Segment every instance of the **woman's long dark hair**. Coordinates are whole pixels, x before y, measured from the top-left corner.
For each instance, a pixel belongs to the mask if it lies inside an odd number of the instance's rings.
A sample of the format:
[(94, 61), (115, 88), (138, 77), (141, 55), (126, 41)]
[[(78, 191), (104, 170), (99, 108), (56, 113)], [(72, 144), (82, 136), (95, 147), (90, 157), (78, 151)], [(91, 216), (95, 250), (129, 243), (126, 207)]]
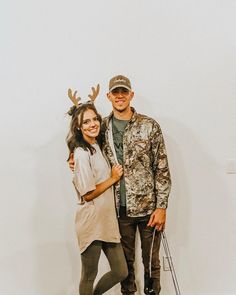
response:
[(96, 151), (94, 147), (91, 146), (88, 142), (84, 140), (81, 130), (81, 128), (85, 111), (90, 110), (94, 111), (100, 123), (100, 131), (98, 135), (97, 140), (98, 144), (101, 146), (103, 141), (101, 133), (101, 128), (102, 118), (100, 114), (99, 115), (93, 103), (86, 103), (84, 104), (83, 104), (77, 108), (76, 106), (71, 107), (68, 113), (72, 117), (70, 125), (70, 129), (68, 134), (66, 138), (67, 145), (69, 149), (69, 154), (73, 153), (75, 148), (80, 147), (84, 149), (85, 150), (89, 150), (92, 154)]

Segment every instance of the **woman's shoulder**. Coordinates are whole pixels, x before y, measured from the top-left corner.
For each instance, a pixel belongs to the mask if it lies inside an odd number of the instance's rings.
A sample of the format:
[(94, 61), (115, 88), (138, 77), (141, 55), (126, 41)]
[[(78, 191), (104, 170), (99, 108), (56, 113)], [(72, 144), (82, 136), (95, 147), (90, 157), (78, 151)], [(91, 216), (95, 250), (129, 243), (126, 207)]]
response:
[(74, 153), (74, 157), (75, 159), (83, 157), (81, 158), (89, 158), (90, 154), (90, 151), (88, 150), (86, 150), (81, 147), (77, 147), (76, 149), (75, 147)]

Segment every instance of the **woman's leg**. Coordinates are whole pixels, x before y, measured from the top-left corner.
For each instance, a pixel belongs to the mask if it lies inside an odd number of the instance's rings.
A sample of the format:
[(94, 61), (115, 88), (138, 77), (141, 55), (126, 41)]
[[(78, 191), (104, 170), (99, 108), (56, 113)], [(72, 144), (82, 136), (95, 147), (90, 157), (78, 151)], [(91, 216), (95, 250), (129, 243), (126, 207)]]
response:
[(93, 293), (93, 287), (94, 281), (96, 277), (98, 269), (98, 264), (101, 252), (102, 246), (102, 242), (100, 241), (94, 241), (81, 255), (82, 269), (81, 274), (81, 278), (79, 288), (79, 294), (82, 295), (92, 295)]
[(128, 271), (123, 249), (120, 243), (119, 244), (115, 243), (109, 243), (103, 242), (103, 250), (109, 262), (109, 263), (111, 270), (102, 276), (102, 277), (97, 284), (94, 290), (94, 295), (98, 295), (103, 294), (108, 290), (112, 288), (115, 285), (126, 278), (128, 274)]

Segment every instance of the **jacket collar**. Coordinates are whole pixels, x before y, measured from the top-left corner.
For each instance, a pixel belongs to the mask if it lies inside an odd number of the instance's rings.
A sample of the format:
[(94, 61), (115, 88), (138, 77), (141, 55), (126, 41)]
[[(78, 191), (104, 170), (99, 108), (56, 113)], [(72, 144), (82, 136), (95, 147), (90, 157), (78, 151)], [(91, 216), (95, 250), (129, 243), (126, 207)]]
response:
[[(134, 123), (132, 122), (136, 121), (138, 114), (134, 108), (132, 106), (131, 109), (133, 113), (131, 119), (129, 121), (130, 123)], [(109, 123), (112, 118), (114, 114), (113, 110), (109, 115), (108, 117), (104, 118), (104, 122), (107, 127), (108, 127)]]

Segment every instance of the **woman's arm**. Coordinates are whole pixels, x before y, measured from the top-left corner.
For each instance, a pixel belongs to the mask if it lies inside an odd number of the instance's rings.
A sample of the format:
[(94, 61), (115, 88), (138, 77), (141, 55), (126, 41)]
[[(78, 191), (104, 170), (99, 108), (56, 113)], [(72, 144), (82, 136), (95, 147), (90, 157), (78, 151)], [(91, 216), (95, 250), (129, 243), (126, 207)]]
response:
[(103, 182), (97, 185), (96, 184), (96, 189), (87, 193), (83, 196), (84, 200), (87, 202), (91, 201), (99, 196), (120, 179), (123, 173), (123, 169), (121, 165), (117, 164), (112, 167), (111, 177), (106, 180)]

